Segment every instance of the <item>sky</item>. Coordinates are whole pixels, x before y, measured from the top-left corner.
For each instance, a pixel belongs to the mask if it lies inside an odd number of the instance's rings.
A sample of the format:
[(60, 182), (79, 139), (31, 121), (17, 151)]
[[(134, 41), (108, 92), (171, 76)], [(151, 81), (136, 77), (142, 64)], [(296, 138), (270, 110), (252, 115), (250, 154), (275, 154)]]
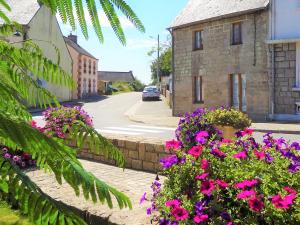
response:
[[(152, 58), (146, 54), (154, 47), (157, 46), (157, 35), (160, 34), (162, 43), (166, 42), (168, 37), (169, 33), (166, 29), (180, 12), (187, 3), (188, 0), (125, 0), (132, 8), (143, 23), (146, 29), (145, 33), (139, 32), (120, 12), (119, 14), (121, 23), (122, 23), (126, 37), (127, 43), (126, 47), (120, 43), (109, 24), (104, 14), (100, 9), (99, 13), (100, 21), (103, 27), (104, 39), (103, 45), (99, 42), (91, 26), (90, 19), (87, 18), (87, 22), (89, 27), (89, 39), (85, 40), (79, 28), (75, 31), (72, 32), (78, 36), (78, 44), (84, 48), (97, 58), (99, 59), (98, 70), (107, 71), (133, 71), (134, 76), (141, 80), (143, 83), (148, 84), (151, 76), (150, 65)], [(70, 34), (71, 30), (70, 26), (62, 24), (61, 20), (58, 18), (63, 34), (66, 35)]]

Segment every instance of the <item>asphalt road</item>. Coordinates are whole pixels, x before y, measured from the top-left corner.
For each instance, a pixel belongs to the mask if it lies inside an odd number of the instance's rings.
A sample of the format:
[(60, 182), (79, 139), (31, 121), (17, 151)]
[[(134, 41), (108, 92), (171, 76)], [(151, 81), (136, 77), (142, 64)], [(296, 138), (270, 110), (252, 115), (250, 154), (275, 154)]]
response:
[[(84, 103), (83, 107), (93, 118), (95, 128), (102, 134), (116, 134), (132, 136), (154, 137), (166, 139), (170, 139), (174, 138), (174, 134), (175, 128), (163, 127), (155, 125), (131, 122), (125, 114), (129, 111), (134, 108), (137, 114), (170, 116), (171, 110), (162, 102), (153, 102), (149, 101), (145, 102), (141, 102), (141, 93), (125, 93), (118, 95), (98, 98), (93, 101)], [(295, 141), (300, 141), (300, 135), (284, 134), (274, 134), (275, 137), (283, 137), (288, 140)], [(41, 114), (34, 114), (34, 119), (38, 121), (41, 125), (43, 123)], [(261, 142), (263, 133), (254, 132), (254, 137)]]

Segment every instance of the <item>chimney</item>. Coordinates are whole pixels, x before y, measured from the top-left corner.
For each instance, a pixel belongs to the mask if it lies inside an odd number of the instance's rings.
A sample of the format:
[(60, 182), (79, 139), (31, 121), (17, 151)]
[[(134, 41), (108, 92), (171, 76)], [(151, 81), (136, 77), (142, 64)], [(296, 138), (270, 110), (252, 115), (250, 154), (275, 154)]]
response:
[(77, 43), (77, 35), (75, 35), (71, 34), (67, 37), (75, 43)]

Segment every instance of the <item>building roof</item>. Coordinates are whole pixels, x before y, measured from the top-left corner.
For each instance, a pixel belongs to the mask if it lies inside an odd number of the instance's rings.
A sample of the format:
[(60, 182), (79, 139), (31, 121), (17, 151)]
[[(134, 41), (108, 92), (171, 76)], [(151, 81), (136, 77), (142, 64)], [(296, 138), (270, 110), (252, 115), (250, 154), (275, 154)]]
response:
[[(7, 0), (6, 2), (8, 3), (11, 8), (11, 11), (7, 11), (3, 6), (0, 6), (0, 11), (3, 11), (8, 17), (10, 19), (22, 25), (28, 25), (31, 20), (40, 8), (40, 6), (37, 0)], [(4, 20), (0, 19), (0, 24), (2, 24)]]
[(95, 59), (98, 59), (95, 57), (83, 48), (77, 43), (76, 43), (67, 37), (64, 36), (64, 39), (67, 44), (73, 48), (79, 53)]
[(125, 82), (131, 82), (135, 80), (135, 79), (133, 75), (132, 71), (126, 72), (106, 71), (98, 71), (98, 80), (114, 82), (120, 81)]
[(270, 0), (190, 0), (186, 6), (182, 11), (176, 18), (172, 24), (171, 28), (181, 27), (193, 24), (193, 23), (204, 22), (242, 14), (249, 13), (264, 9), (268, 6)]

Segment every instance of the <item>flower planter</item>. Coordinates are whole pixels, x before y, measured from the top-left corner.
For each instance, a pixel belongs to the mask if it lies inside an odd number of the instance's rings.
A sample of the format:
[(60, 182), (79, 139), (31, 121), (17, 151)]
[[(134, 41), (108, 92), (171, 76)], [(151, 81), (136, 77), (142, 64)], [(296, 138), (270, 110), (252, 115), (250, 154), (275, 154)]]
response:
[(239, 130), (231, 126), (225, 126), (215, 125), (215, 129), (216, 128), (222, 131), (223, 133), (223, 137), (226, 139), (233, 139), (235, 137), (235, 133)]

